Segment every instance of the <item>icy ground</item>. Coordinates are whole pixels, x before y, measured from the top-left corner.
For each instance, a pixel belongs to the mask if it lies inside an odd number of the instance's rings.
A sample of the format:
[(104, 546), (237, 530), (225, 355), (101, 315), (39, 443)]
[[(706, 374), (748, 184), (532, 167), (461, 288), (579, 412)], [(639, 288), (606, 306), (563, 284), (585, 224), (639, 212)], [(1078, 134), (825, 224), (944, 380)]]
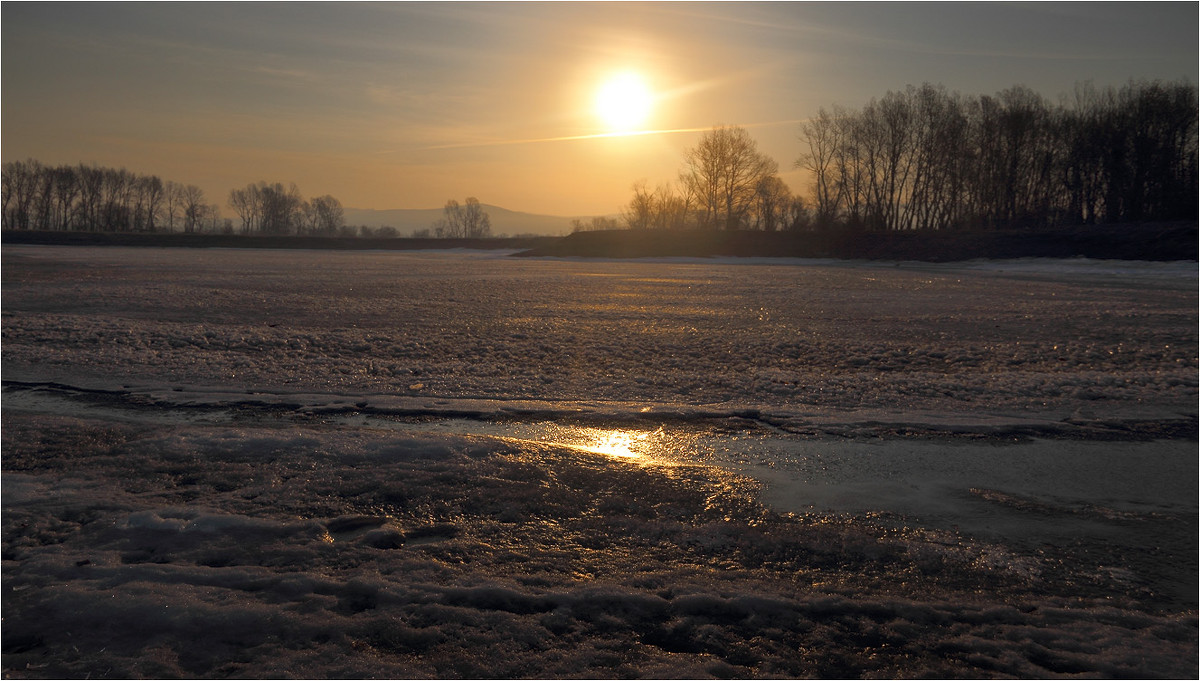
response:
[(3, 251), (3, 664), (5, 677), (719, 677), (1019, 676), (1194, 677), (1197, 673), (1197, 329), (1196, 264), (1034, 261), (943, 266), (822, 262), (520, 260), (478, 253), (346, 253), (9, 246)]
[(603, 401), (810, 408), (886, 408), (948, 412), (983, 409), (1086, 410), (1089, 404), (1196, 408), (1196, 265), (1184, 262), (1143, 267), (1065, 264), (1069, 277), (1026, 263), (966, 267), (739, 265), (705, 263), (532, 261), (470, 254), (111, 249), (12, 246), (4, 248), (4, 378), (182, 386), (233, 386), (239, 389), (506, 400)]

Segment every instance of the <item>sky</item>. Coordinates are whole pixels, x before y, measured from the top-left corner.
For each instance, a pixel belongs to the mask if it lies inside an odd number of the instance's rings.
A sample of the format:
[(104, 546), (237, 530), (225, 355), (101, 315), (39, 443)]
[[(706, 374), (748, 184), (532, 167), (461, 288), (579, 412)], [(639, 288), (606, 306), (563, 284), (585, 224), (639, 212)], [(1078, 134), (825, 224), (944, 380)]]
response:
[[(714, 125), (744, 126), (795, 193), (807, 193), (806, 180), (793, 166), (804, 150), (799, 123), (832, 104), (858, 108), (890, 91), (930, 82), (967, 95), (992, 94), (1020, 83), (1056, 102), (1087, 80), (1102, 87), (1140, 79), (1198, 82), (1200, 7), (1196, 2), (1064, 3), (581, 3), (341, 3), (90, 3), (4, 2), (1, 9), (0, 152), (3, 162), (33, 158), (48, 164), (94, 163), (200, 186), (226, 212), (229, 191), (261, 180), (297, 184), (304, 196), (332, 195), (351, 208), (435, 208), (469, 196), (513, 210), (568, 216), (615, 214), (627, 203), (638, 180), (652, 187), (675, 180), (687, 151)], [(642, 86), (645, 118), (618, 124), (597, 114), (597, 93), (622, 73)]]

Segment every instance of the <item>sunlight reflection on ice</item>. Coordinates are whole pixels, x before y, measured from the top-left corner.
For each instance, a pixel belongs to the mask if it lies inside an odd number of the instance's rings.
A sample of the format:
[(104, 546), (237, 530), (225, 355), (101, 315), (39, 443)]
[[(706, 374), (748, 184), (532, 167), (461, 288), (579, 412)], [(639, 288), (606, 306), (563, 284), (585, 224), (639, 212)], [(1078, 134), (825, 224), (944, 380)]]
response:
[(643, 455), (635, 449), (652, 434), (648, 433), (636, 433), (632, 431), (592, 429), (586, 429), (598, 431), (594, 434), (585, 431), (580, 434), (595, 438), (592, 444), (580, 445), (581, 449), (599, 454), (616, 457), (635, 458)]
[[(649, 464), (674, 464), (689, 460), (694, 461), (699, 457), (700, 432), (674, 430), (661, 427), (654, 430), (634, 428), (611, 428), (541, 423), (531, 424), (508, 424), (487, 429), (489, 434), (507, 439), (551, 445), (622, 460), (629, 460)], [(479, 424), (473, 423), (457, 432), (482, 432)]]
[(394, 422), (362, 415), (340, 419), (345, 423), (380, 426), (406, 431), (425, 430), (436, 432), (487, 436), (517, 443), (534, 443), (559, 447), (624, 460), (635, 460), (641, 463), (673, 464), (705, 458), (699, 450), (703, 437), (701, 432), (684, 429), (611, 428), (559, 424), (550, 422), (520, 423), (494, 423), (472, 420), (448, 419), (426, 424)]
[(661, 429), (652, 432), (631, 430), (582, 427), (555, 427), (545, 436), (545, 440), (554, 444), (582, 451), (620, 458), (641, 458), (662, 447), (661, 441), (665, 436)]

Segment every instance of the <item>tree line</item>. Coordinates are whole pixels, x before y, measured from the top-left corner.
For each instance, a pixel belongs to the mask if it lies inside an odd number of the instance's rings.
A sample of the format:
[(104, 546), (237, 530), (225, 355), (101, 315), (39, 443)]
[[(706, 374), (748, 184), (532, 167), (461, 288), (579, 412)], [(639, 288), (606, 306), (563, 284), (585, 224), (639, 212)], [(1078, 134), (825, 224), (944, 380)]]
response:
[(769, 231), (780, 229), (802, 229), (808, 226), (809, 216), (804, 198), (793, 195), (778, 174), (778, 164), (768, 156), (758, 151), (756, 143), (744, 129), (739, 127), (717, 126), (703, 136), (696, 146), (685, 153), (684, 164), (676, 182), (650, 190), (642, 180), (634, 184), (634, 196), (621, 215), (630, 229), (759, 229)]
[[(165, 232), (394, 238), (400, 235), (393, 226), (351, 226), (345, 224), (345, 211), (339, 199), (329, 195), (305, 199), (295, 184), (257, 182), (229, 192), (228, 205), (239, 220), (222, 217), (220, 206), (208, 202), (202, 189), (126, 170), (84, 164), (51, 166), (32, 159), (2, 164), (2, 200), (0, 219), (3, 229), (65, 231), (126, 232)], [(413, 237), (484, 238), (492, 236), (490, 219), (477, 199), (469, 196), (463, 206), (453, 199), (446, 203), (444, 217), (428, 229), (417, 230)]]
[(4, 229), (67, 231), (225, 233), (276, 235), (296, 234), (354, 236), (396, 236), (394, 228), (346, 227), (341, 201), (328, 195), (305, 199), (294, 184), (286, 188), (280, 183), (257, 182), (231, 191), (227, 203), (241, 220), (236, 228), (232, 219), (222, 217), (219, 205), (208, 202), (201, 188), (128, 171), (85, 164), (50, 166), (31, 159), (4, 163), (0, 172), (2, 187), (0, 218)]
[(153, 232), (162, 231), (218, 231), (226, 228), (218, 206), (207, 202), (200, 187), (162, 180), (156, 176), (135, 174), (125, 170), (83, 164), (50, 166), (31, 159), (4, 163), (0, 172), (0, 217), (4, 229), (16, 229)]
[(969, 97), (929, 84), (889, 93), (860, 109), (824, 108), (800, 127), (800, 138), (808, 149), (795, 163), (813, 177), (809, 199), (793, 195), (777, 174), (778, 164), (760, 152), (744, 128), (715, 127), (687, 152), (677, 183), (650, 190), (642, 183), (635, 184), (633, 197), (623, 213), (626, 226), (633, 229), (828, 229), (893, 230), (1025, 227), (1195, 219), (1198, 187), (1197, 146), (1197, 90), (1190, 84), (1134, 81), (1118, 89), (1078, 85), (1071, 101), (1055, 106), (1027, 87), (1015, 86), (992, 96)]
[(281, 235), (339, 235), (345, 226), (344, 208), (338, 199), (328, 194), (306, 201), (294, 183), (286, 188), (280, 183), (269, 184), (261, 181), (247, 185), (244, 189), (231, 190), (228, 202), (241, 220), (241, 233), (248, 234)]
[[(893, 91), (857, 110), (842, 107), (822, 108), (799, 129), (806, 150), (794, 163), (812, 177), (809, 196), (794, 195), (778, 174), (778, 163), (763, 153), (743, 127), (716, 126), (686, 152), (676, 181), (652, 189), (638, 181), (621, 219), (630, 229), (887, 230), (998, 228), (1195, 219), (1198, 188), (1197, 91), (1191, 84), (1153, 81), (1101, 89), (1078, 85), (1072, 99), (1055, 106), (1027, 87), (1015, 86), (995, 95), (967, 96), (930, 84)], [(4, 229), (235, 233), (235, 227), (198, 187), (96, 165), (45, 165), (33, 159), (3, 163), (0, 223)], [(394, 228), (347, 227), (341, 202), (329, 195), (305, 199), (294, 184), (258, 182), (231, 191), (228, 198), (243, 234), (287, 235), (396, 236)], [(491, 235), (490, 219), (472, 196), (462, 205), (448, 200), (442, 219), (413, 236), (481, 238)], [(575, 231), (618, 227), (609, 217), (572, 222)]]

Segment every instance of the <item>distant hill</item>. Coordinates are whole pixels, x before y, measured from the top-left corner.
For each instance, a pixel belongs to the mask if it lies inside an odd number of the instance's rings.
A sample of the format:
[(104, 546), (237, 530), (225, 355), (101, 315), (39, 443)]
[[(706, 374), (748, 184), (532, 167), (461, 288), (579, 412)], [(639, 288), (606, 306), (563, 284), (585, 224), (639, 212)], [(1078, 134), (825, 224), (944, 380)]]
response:
[[(493, 205), (483, 204), (484, 211), (488, 214), (494, 234), (559, 236), (572, 233), (571, 220), (577, 218), (588, 220), (592, 217), (573, 216), (569, 217), (545, 215), (513, 211)], [(385, 210), (345, 208), (345, 221), (347, 225), (365, 225), (369, 227), (392, 226), (402, 235), (409, 235), (415, 230), (430, 228), (435, 221), (443, 217), (443, 208), (419, 209), (391, 209)]]

